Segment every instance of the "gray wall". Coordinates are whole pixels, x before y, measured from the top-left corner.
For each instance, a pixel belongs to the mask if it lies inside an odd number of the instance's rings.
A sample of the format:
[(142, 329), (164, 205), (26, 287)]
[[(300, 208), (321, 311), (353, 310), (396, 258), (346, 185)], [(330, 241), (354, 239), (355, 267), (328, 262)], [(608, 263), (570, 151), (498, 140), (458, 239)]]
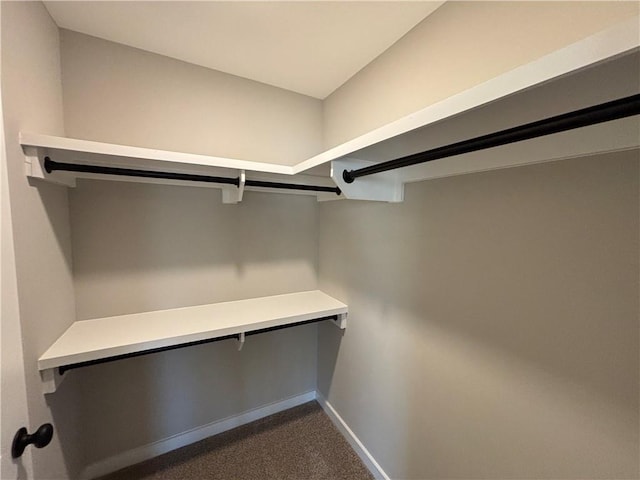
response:
[(281, 164), (295, 164), (318, 153), (322, 146), (322, 104), (320, 100), (238, 77), (70, 31), (61, 30), (61, 43), (65, 126), (69, 137), (113, 143)]
[[(19, 131), (31, 131), (45, 134), (64, 135), (58, 29), (41, 2), (2, 2), (1, 17), (2, 105), (6, 144), (7, 172), (15, 253), (15, 273), (24, 359), (24, 372), (26, 383), (29, 432), (37, 429), (41, 423), (53, 422), (56, 432), (52, 444), (45, 449), (32, 452), (34, 477), (42, 479), (76, 477), (81, 461), (81, 446), (77, 437), (78, 427), (75, 413), (77, 386), (72, 379), (54, 398), (44, 398), (36, 361), (75, 319), (71, 262), (71, 251), (67, 189), (50, 184), (30, 184), (24, 174), (24, 156), (18, 141)], [(19, 460), (13, 464), (8, 473), (4, 468), (1, 476), (9, 478), (19, 475), (23, 479), (28, 473)], [(3, 414), (6, 400), (13, 401), (3, 388)], [(16, 320), (3, 318), (3, 323)], [(3, 438), (4, 445), (11, 440)], [(23, 375), (17, 370), (13, 375)]]
[(442, 6), (324, 100), (324, 146), (330, 148), (466, 90), (638, 14), (640, 10), (639, 2), (511, 2), (481, 2), (449, 1)]
[[(314, 197), (249, 192), (239, 205), (222, 205), (220, 189), (213, 189), (82, 180), (70, 195), (74, 275), (78, 319), (210, 303), (315, 289), (317, 285), (317, 256), (318, 250), (317, 205)], [(234, 340), (230, 340), (87, 368), (73, 372), (82, 384), (81, 426), (83, 438), (93, 438), (86, 445), (86, 463), (90, 463), (237, 414), (315, 389), (316, 381), (316, 325), (311, 325), (250, 337), (240, 353)]]
[[(219, 189), (86, 181), (70, 191), (74, 278), (77, 319), (83, 319), (309, 290), (317, 288), (317, 207), (315, 198), (249, 193), (240, 205), (222, 205)], [(321, 104), (319, 100), (63, 29), (61, 39), (65, 128), (69, 137), (286, 164), (296, 162), (315, 154), (321, 147)], [(73, 372), (84, 389), (80, 409), (82, 434), (96, 439), (85, 445), (87, 464), (266, 404), (316, 389), (316, 326), (310, 326), (250, 338), (241, 354), (232, 341), (181, 350)]]
[(318, 387), (391, 477), (431, 479), (454, 478), (639, 478), (639, 304), (639, 155), (637, 151), (441, 179), (407, 185), (405, 203), (396, 205), (361, 202), (328, 202), (320, 208), (320, 288), (350, 305), (350, 324), (344, 336), (331, 327), (320, 327)]

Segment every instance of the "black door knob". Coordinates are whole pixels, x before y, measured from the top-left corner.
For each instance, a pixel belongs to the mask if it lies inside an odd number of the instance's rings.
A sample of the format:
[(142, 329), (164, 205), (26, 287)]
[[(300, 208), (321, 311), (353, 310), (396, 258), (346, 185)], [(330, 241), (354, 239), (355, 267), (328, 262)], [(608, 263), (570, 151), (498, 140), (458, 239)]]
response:
[(54, 430), (52, 424), (47, 423), (40, 426), (36, 432), (32, 434), (28, 434), (27, 429), (23, 427), (19, 429), (14, 437), (12, 445), (12, 457), (17, 458), (21, 456), (28, 445), (32, 444), (37, 448), (42, 448), (48, 445), (52, 439)]

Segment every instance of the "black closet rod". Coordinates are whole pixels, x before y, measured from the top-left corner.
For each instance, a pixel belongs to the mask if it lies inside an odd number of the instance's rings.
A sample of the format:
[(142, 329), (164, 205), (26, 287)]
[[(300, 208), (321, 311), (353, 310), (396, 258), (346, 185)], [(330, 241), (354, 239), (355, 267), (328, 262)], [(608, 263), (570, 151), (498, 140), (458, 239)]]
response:
[(265, 181), (246, 179), (245, 186), (258, 187), (298, 190), (307, 191), (315, 191), (335, 193), (340, 196), (341, 190), (337, 187), (317, 186), (313, 185), (295, 184)]
[[(65, 365), (58, 367), (59, 374), (63, 375), (66, 371), (79, 368), (111, 362), (119, 360), (172, 350), (230, 339), (239, 339), (240, 334), (233, 334), (224, 336), (162, 347), (136, 352), (128, 353), (105, 358)], [(251, 331), (245, 332), (245, 337), (298, 326), (329, 320), (338, 320), (338, 315), (333, 315), (314, 319), (308, 320)]]
[(508, 144), (614, 120), (640, 114), (640, 93), (609, 102), (574, 111), (481, 136), (439, 147), (355, 170), (343, 170), (343, 178), (346, 183), (352, 183), (356, 178), (422, 163)]
[[(74, 164), (58, 162), (51, 160), (49, 156), (45, 157), (44, 166), (47, 173), (51, 173), (54, 171), (65, 171), (122, 176), (126, 176), (200, 182), (225, 184), (234, 185), (239, 188), (240, 182), (239, 178), (233, 178), (203, 175), (133, 169), (79, 164)], [(298, 184), (253, 180), (247, 179), (244, 184), (247, 186), (282, 189), (325, 192), (334, 193), (340, 196), (341, 190), (337, 187)]]

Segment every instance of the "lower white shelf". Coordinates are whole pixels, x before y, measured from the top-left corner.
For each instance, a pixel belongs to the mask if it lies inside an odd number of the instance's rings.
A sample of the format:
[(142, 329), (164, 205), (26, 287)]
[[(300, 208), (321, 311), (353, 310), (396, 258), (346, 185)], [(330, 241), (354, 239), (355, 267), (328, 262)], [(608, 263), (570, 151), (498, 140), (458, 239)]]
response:
[(38, 360), (38, 367), (41, 372), (45, 394), (54, 392), (62, 379), (61, 371), (111, 360), (236, 336), (240, 342), (240, 348), (246, 335), (323, 319), (332, 319), (340, 329), (346, 328), (347, 305), (318, 290), (189, 307), (101, 318), (74, 322), (69, 328)]

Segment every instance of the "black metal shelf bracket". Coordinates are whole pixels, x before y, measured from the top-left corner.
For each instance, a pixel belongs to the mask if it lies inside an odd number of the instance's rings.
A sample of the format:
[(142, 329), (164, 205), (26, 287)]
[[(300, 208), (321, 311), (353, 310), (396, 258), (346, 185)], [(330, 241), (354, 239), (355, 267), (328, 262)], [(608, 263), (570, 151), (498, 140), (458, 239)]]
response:
[(351, 183), (357, 178), (396, 169), (463, 154), (523, 141), (588, 126), (624, 118), (640, 114), (640, 93), (612, 101), (559, 115), (481, 136), (420, 152), (396, 159), (354, 170), (344, 170), (342, 176), (345, 183)]
[[(162, 179), (184, 181), (212, 183), (232, 185), (240, 187), (240, 177), (224, 177), (204, 175), (134, 169), (93, 165), (77, 164), (59, 162), (52, 160), (48, 155), (44, 159), (44, 165), (45, 171), (49, 174), (55, 171), (62, 171), (132, 177)], [(339, 196), (342, 191), (337, 187), (333, 187), (316, 185), (296, 184), (279, 182), (263, 181), (247, 179), (245, 182), (245, 186), (305, 191), (312, 191), (334, 193)]]

